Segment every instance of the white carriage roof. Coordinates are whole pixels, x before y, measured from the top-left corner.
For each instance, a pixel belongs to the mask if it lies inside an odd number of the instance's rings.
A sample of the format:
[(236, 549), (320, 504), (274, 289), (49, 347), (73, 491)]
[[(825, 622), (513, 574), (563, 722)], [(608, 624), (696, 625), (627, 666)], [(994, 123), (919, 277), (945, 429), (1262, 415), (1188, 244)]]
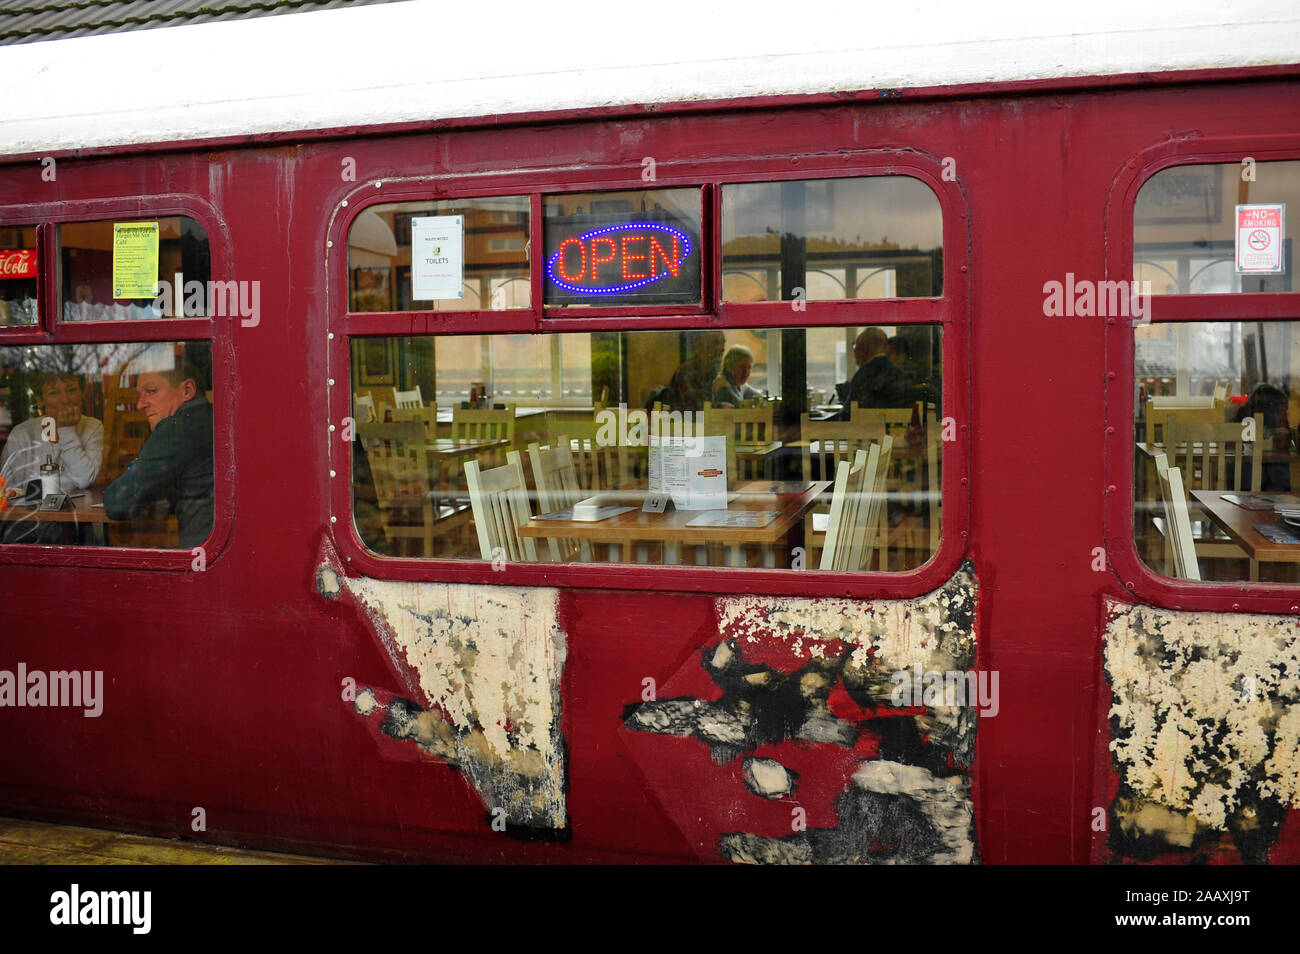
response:
[(1094, 0), (1063, 11), (1049, 3), (899, 0), (893, 2), (768, 0), (734, 3), (705, 0), (493, 0), (475, 3), (410, 1), (0, 47), (0, 156), (31, 155), (70, 149), (408, 121), (463, 118), (588, 107), (873, 89), (921, 87), (1138, 72), (1284, 64), (1300, 61), (1300, 7), (1291, 0)]

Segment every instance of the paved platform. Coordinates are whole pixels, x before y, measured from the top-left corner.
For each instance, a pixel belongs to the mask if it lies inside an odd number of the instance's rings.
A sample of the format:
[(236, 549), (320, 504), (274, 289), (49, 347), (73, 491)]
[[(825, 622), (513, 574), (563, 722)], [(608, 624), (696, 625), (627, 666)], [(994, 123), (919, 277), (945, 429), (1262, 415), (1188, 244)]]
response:
[(19, 819), (0, 818), (0, 865), (329, 865), (350, 863), (327, 858), (232, 848), (90, 828), (49, 824)]

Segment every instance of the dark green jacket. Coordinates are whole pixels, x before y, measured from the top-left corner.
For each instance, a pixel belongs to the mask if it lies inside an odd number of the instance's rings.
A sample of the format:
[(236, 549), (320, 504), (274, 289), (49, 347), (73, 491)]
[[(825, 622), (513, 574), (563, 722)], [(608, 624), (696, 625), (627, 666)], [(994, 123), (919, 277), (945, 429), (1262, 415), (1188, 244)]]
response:
[(167, 512), (175, 513), (178, 518), (180, 547), (188, 549), (200, 545), (211, 532), (214, 520), (213, 411), (206, 398), (199, 396), (186, 402), (172, 415), (160, 421), (144, 444), (138, 457), (104, 492), (104, 505), (107, 516), (114, 520), (156, 517)]

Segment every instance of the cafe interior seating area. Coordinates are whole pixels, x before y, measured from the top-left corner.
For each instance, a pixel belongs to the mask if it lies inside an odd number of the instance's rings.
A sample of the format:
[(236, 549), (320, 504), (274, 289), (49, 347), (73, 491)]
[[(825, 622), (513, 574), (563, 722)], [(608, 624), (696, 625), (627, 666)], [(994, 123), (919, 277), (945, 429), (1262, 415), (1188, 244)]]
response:
[[(500, 367), (521, 352), (502, 336), (420, 339), (362, 339), (354, 343), (354, 518), (360, 539), (371, 551), (393, 557), (507, 562), (640, 564), (839, 571), (899, 571), (920, 567), (937, 551), (941, 530), (942, 420), (938, 404), (939, 329), (913, 327), (915, 366), (895, 369), (899, 379), (914, 382), (917, 399), (897, 408), (846, 405), (836, 384), (853, 377), (852, 344), (862, 329), (835, 328), (841, 362), (818, 362), (810, 352), (798, 382), (809, 385), (790, 395), (790, 367), (780, 368), (781, 335), (814, 338), (805, 330), (728, 331), (712, 361), (734, 346), (752, 356), (747, 380), (755, 395), (731, 402), (712, 385), (724, 383), (722, 372), (697, 355), (701, 336), (689, 331), (620, 332), (577, 348), (545, 340), (526, 355), (572, 359), (562, 367)], [(584, 382), (579, 396), (500, 394), (502, 382), (531, 376), (534, 381)], [(669, 385), (694, 361), (711, 394), (690, 408)], [(681, 470), (673, 486), (670, 471), (682, 467), (716, 481), (706, 494)], [(368, 385), (364, 372), (377, 366), (391, 373), (392, 383)], [(469, 378), (468, 344), (478, 377)]]

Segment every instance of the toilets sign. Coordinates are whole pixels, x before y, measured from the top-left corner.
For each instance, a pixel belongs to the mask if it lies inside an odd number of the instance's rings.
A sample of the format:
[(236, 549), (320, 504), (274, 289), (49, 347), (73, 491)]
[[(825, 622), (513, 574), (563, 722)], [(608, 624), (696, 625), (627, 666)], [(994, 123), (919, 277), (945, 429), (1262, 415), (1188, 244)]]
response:
[(1283, 238), (1285, 234), (1285, 204), (1265, 205), (1236, 205), (1236, 271), (1240, 273), (1279, 273), (1285, 271), (1282, 250)]

